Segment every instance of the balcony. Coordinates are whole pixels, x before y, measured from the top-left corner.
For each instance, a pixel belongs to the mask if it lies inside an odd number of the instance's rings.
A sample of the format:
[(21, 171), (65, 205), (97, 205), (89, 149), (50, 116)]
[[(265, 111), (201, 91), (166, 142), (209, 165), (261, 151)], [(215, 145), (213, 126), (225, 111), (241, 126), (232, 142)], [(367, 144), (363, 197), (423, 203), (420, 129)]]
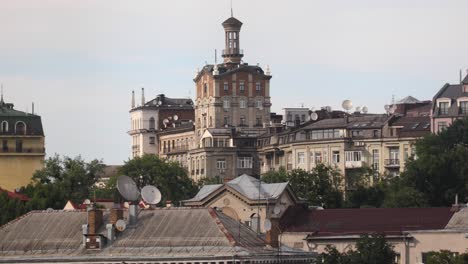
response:
[(396, 167), (400, 167), (400, 160), (398, 159), (385, 159), (384, 162), (384, 166), (387, 167), (391, 167), (395, 168)]
[(222, 55), (243, 55), (243, 49), (234, 48), (230, 48), (228, 49), (223, 49), (222, 51)]
[(361, 168), (364, 166), (364, 162), (362, 160), (360, 161), (345, 161), (345, 167), (346, 169)]
[(21, 148), (19, 149), (15, 148), (11, 148), (5, 147), (7, 148), (1, 148), (0, 151), (0, 155), (44, 155), (45, 153), (45, 148)]
[(163, 154), (170, 154), (183, 152), (187, 152), (189, 149), (188, 145), (183, 145), (185, 146), (181, 146), (172, 148), (163, 148)]

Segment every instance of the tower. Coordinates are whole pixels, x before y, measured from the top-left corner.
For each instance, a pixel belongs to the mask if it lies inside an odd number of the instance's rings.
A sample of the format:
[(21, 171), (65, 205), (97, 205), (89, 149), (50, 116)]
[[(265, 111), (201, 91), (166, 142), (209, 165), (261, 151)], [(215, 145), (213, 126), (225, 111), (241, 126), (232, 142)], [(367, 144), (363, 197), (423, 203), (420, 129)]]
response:
[(225, 31), (225, 49), (223, 49), (222, 55), (225, 64), (239, 64), (243, 56), (243, 51), (240, 47), (240, 38), (239, 34), (242, 26), (242, 22), (235, 18), (231, 16), (231, 17), (224, 21), (222, 25)]

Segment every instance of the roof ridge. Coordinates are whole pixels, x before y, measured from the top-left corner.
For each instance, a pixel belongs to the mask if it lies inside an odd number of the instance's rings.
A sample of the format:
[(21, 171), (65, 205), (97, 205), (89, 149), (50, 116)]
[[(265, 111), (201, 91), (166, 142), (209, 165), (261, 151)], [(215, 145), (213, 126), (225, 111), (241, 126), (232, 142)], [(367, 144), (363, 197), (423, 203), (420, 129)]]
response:
[(213, 219), (217, 225), (219, 229), (225, 236), (231, 246), (237, 246), (238, 243), (236, 241), (234, 237), (228, 230), (218, 216), (216, 209), (210, 208), (208, 208), (208, 211), (210, 215)]

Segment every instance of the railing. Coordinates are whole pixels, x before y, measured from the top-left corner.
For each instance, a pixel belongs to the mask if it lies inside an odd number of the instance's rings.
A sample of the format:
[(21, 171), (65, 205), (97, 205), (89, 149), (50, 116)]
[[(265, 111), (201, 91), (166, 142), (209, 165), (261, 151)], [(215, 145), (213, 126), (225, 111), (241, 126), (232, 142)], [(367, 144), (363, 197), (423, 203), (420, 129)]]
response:
[(362, 168), (363, 166), (363, 161), (345, 161), (345, 168)]
[(399, 167), (400, 165), (400, 160), (398, 159), (385, 159), (384, 161), (384, 165), (387, 167)]
[(243, 49), (234, 48), (230, 48), (228, 49), (223, 49), (222, 51), (222, 55), (243, 55)]
[(45, 148), (1, 148), (0, 151), (0, 153), (45, 153)]
[(186, 146), (181, 146), (173, 148), (163, 148), (163, 152), (164, 154), (168, 153), (183, 152), (188, 151), (189, 148), (188, 145), (184, 145)]

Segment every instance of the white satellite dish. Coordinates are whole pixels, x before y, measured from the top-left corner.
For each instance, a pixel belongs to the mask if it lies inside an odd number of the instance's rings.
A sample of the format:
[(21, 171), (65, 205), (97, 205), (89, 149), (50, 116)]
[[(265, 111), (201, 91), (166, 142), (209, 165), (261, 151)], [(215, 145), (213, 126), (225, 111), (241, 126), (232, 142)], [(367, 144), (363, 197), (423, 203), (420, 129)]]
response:
[(178, 119), (178, 115), (174, 115), (173, 118), (174, 121), (177, 121)]
[(146, 203), (154, 205), (159, 203), (161, 200), (162, 196), (160, 191), (154, 186), (148, 185), (144, 187), (143, 187), (141, 191), (141, 195), (143, 199)]
[(394, 105), (390, 106), (390, 107), (388, 111), (391, 115), (392, 114), (395, 112), (396, 109), (396, 106)]
[(87, 205), (91, 204), (91, 203), (90, 199), (85, 199), (83, 202), (83, 204)]
[(318, 114), (316, 112), (312, 112), (310, 116), (311, 120), (316, 121), (318, 118)]
[(273, 211), (275, 215), (279, 215), (281, 212), (282, 211), (280, 207), (276, 206), (275, 206), (273, 210)]
[(127, 176), (123, 175), (122, 175), (118, 177), (117, 182), (117, 188), (120, 194), (128, 201), (136, 201), (140, 198), (140, 193), (136, 184), (133, 180), (133, 179)]
[(355, 111), (356, 112), (361, 112), (361, 107), (360, 106), (356, 106)]
[(366, 114), (367, 112), (368, 114), (368, 107), (367, 106), (363, 106), (362, 108), (362, 112)]
[(264, 227), (265, 231), (270, 231), (272, 227), (272, 224), (270, 220), (269, 219), (265, 219), (264, 223)]
[(389, 112), (390, 106), (391, 105), (385, 105), (384, 108), (386, 112)]
[(121, 232), (125, 230), (126, 228), (126, 222), (124, 220), (120, 219), (116, 222), (115, 227), (116, 229)]
[(166, 126), (170, 121), (168, 119), (164, 119), (163, 122)]
[(342, 103), (343, 110), (344, 108), (347, 112), (348, 111), (352, 109), (353, 105), (351, 100), (344, 100)]
[(331, 112), (332, 111), (332, 107), (331, 106), (327, 106), (324, 108), (328, 111), (326, 112)]
[(162, 105), (162, 101), (158, 101), (157, 103), (159, 106)]

